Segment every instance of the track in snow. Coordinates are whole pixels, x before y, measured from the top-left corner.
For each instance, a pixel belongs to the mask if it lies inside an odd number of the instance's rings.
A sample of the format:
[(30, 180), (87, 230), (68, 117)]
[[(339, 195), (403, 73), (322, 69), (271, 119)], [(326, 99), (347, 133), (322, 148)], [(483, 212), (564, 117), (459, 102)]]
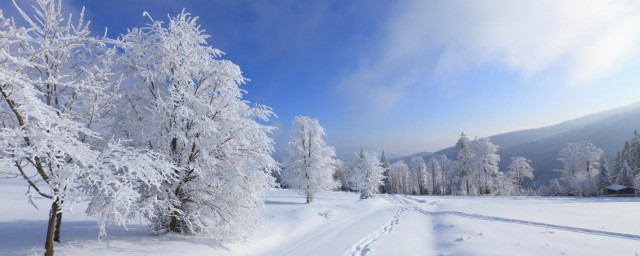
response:
[(407, 199), (407, 197), (396, 195), (391, 196), (405, 206), (411, 208), (416, 211), (427, 216), (446, 215), (452, 215), (461, 217), (478, 219), (490, 221), (494, 221), (517, 224), (541, 227), (586, 234), (604, 236), (627, 239), (634, 240), (640, 240), (640, 235), (620, 233), (598, 230), (583, 228), (558, 225), (538, 222), (529, 221), (507, 218), (467, 213), (456, 211), (446, 211), (430, 212), (419, 207)]
[(394, 214), (388, 223), (372, 233), (368, 235), (359, 241), (351, 247), (351, 249), (346, 252), (345, 251), (345, 255), (358, 256), (363, 256), (367, 254), (371, 250), (369, 246), (379, 239), (379, 238), (389, 234), (393, 231), (394, 227), (400, 223), (400, 218), (408, 209), (404, 206), (397, 206)]
[(324, 236), (326, 234), (335, 230), (342, 229), (351, 225), (352, 225), (362, 219), (366, 218), (369, 214), (359, 214), (361, 215), (356, 215), (340, 220), (328, 225), (317, 232), (309, 234), (305, 238), (298, 241), (294, 244), (289, 246), (285, 251), (281, 252), (281, 255), (300, 255), (300, 251), (307, 247), (309, 244), (313, 243), (314, 240)]

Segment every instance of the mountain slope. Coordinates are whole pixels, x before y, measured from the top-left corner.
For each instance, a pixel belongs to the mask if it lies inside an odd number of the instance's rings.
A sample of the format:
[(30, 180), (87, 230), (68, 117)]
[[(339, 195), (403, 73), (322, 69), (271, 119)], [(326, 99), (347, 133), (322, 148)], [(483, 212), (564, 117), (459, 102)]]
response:
[(412, 158), (418, 156), (424, 158), (425, 160), (429, 158), (429, 157), (434, 154), (431, 152), (420, 152), (407, 156), (399, 157), (395, 157), (390, 159), (390, 162), (402, 161), (408, 164), (409, 164)]
[[(536, 180), (542, 182), (558, 176), (552, 169), (560, 169), (561, 165), (557, 158), (559, 152), (566, 143), (579, 141), (584, 138), (601, 148), (606, 154), (610, 164), (615, 160), (616, 153), (622, 148), (624, 141), (632, 137), (634, 129), (640, 129), (640, 103), (631, 105), (594, 114), (564, 122), (556, 125), (534, 129), (529, 129), (496, 135), (489, 137), (492, 142), (500, 147), (498, 153), (501, 157), (500, 169), (505, 171), (513, 156), (523, 156), (531, 160), (535, 170)], [(453, 147), (438, 151), (433, 154), (444, 154), (452, 158), (453, 154)]]

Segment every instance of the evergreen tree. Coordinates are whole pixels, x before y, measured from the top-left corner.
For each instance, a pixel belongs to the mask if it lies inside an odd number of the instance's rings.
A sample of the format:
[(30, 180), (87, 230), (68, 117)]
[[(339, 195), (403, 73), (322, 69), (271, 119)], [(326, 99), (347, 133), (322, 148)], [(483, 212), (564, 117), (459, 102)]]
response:
[(608, 162), (604, 154), (603, 154), (600, 160), (600, 170), (598, 176), (598, 186), (597, 190), (599, 194), (604, 194), (606, 186), (610, 185), (612, 183), (612, 179), (611, 172), (608, 165)]
[(628, 162), (623, 162), (619, 171), (619, 175), (617, 180), (618, 184), (626, 186), (633, 186), (633, 182), (634, 178), (632, 169), (631, 169), (627, 163)]
[(389, 193), (390, 186), (389, 179), (389, 171), (390, 163), (386, 155), (384, 149), (382, 152), (381, 159), (381, 163), (384, 170), (383, 175), (384, 176), (383, 180), (383, 184), (382, 184), (380, 189), (381, 193)]
[(640, 185), (633, 181), (640, 179), (640, 134), (635, 130), (632, 138), (624, 143), (622, 150), (617, 153), (613, 169), (610, 175), (610, 181), (627, 186), (635, 186)]
[(622, 160), (621, 153), (619, 150), (616, 155), (615, 161), (613, 167), (613, 168), (611, 171), (611, 182), (618, 184), (620, 184), (620, 171), (622, 167)]

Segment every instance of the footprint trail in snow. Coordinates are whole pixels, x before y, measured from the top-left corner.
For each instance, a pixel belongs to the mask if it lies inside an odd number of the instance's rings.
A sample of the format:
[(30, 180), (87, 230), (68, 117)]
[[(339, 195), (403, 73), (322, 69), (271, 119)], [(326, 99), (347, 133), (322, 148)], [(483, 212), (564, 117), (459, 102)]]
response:
[(380, 238), (391, 233), (395, 227), (400, 223), (400, 218), (407, 210), (407, 208), (403, 206), (397, 206), (394, 214), (388, 223), (359, 241), (350, 248), (344, 255), (357, 256), (363, 256), (371, 251), (370, 246), (372, 244)]

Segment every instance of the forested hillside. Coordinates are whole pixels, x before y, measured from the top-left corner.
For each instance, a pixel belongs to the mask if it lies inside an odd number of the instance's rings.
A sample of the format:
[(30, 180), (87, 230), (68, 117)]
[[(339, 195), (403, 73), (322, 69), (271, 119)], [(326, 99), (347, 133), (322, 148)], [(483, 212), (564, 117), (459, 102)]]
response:
[[(523, 156), (531, 160), (536, 174), (536, 181), (543, 182), (560, 175), (552, 170), (561, 168), (561, 164), (557, 159), (561, 148), (567, 143), (577, 141), (584, 138), (603, 150), (611, 167), (615, 157), (616, 153), (621, 150), (624, 142), (633, 136), (633, 131), (640, 128), (640, 102), (632, 105), (601, 112), (583, 117), (563, 122), (559, 124), (535, 129), (529, 129), (496, 135), (489, 137), (493, 143), (499, 146), (498, 154), (501, 156), (500, 169), (505, 171), (512, 157)], [(433, 154), (444, 154), (452, 159), (453, 153), (453, 146), (439, 151)]]

